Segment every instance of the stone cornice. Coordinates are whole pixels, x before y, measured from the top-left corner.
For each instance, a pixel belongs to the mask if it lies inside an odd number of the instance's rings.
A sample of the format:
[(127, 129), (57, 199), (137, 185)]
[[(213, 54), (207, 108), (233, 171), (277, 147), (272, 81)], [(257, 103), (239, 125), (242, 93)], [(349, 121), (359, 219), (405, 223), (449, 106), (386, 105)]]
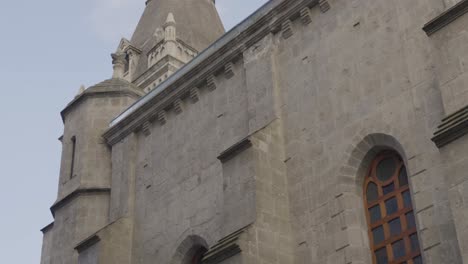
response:
[(460, 110), (448, 116), (442, 120), (442, 125), (438, 126), (438, 130), (436, 131), (432, 140), (438, 148), (441, 148), (461, 137), (468, 134), (468, 105)]
[(272, 32), (276, 33), (280, 31), (284, 22), (288, 20), (300, 18), (302, 9), (314, 7), (318, 5), (319, 0), (272, 0), (240, 24), (234, 28), (174, 74), (158, 87), (141, 99), (111, 122), (110, 127), (103, 135), (111, 146), (132, 132), (136, 130), (146, 122), (152, 120), (158, 112), (170, 106), (175, 100), (188, 94), (191, 88), (196, 87), (201, 83), (206, 83), (206, 79), (222, 69), (228, 63), (243, 55), (244, 51)]
[(246, 230), (250, 226), (247, 226), (233, 233), (222, 239), (216, 244), (212, 247), (210, 249), (203, 257), (202, 264), (214, 264), (221, 263), (225, 260), (234, 256), (238, 254), (242, 251), (239, 245), (239, 238)]
[(77, 245), (74, 249), (77, 250), (78, 253), (80, 253), (85, 250), (96, 244), (101, 240), (99, 236), (97, 235), (92, 235), (92, 236), (86, 239), (82, 242)]
[(426, 24), (423, 28), (423, 29), (429, 37), (430, 36), (451, 23), (468, 12), (468, 0), (462, 0), (454, 6), (450, 8), (437, 17), (432, 20)]
[(253, 145), (252, 144), (250, 140), (251, 139), (245, 138), (231, 147), (221, 153), (217, 158), (223, 163), (227, 162), (228, 161), (240, 153), (249, 148)]
[(137, 99), (142, 97), (144, 93), (142, 92), (138, 92), (135, 90), (127, 89), (125, 90), (120, 90), (98, 91), (87, 91), (75, 97), (61, 112), (61, 116), (63, 121), (65, 120), (65, 116), (70, 109), (84, 100), (91, 97), (106, 96), (129, 96)]
[(54, 224), (54, 222), (53, 222), (49, 224), (40, 230), (43, 234), (47, 233), (49, 231), (53, 228)]
[(66, 204), (73, 200), (81, 195), (92, 194), (110, 194), (110, 188), (81, 188), (74, 191), (63, 198), (54, 203), (50, 209), (53, 216), (55, 216), (55, 212)]

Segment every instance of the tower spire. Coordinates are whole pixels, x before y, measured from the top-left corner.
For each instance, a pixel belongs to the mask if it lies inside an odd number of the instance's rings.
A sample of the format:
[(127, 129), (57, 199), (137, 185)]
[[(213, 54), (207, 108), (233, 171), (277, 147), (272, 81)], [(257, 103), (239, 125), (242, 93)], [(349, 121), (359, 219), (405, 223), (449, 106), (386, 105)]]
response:
[(215, 5), (215, 1), (211, 0), (146, 0), (146, 7), (133, 35), (131, 42), (138, 47), (142, 48), (154, 34), (158, 28), (162, 28), (166, 21), (170, 12), (177, 20), (177, 37), (190, 45), (199, 51), (204, 49), (221, 36), (224, 32), (224, 28), (217, 12)]
[[(114, 63), (114, 78), (123, 78), (139, 86), (146, 91), (150, 91), (166, 79), (178, 69), (197, 55), (224, 34), (224, 28), (217, 12), (214, 0), (146, 0), (146, 7), (130, 41), (123, 39), (117, 53), (113, 55)], [(127, 54), (127, 60), (125, 65), (116, 57), (120, 53)], [(128, 51), (133, 51), (133, 57)]]

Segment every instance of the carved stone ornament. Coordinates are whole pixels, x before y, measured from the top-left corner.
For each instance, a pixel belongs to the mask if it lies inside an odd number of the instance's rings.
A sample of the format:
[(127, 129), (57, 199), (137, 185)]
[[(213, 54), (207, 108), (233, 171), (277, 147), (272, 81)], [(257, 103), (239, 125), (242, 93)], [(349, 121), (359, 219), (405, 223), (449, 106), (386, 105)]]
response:
[(191, 87), (189, 96), (193, 104), (194, 103), (195, 103), (199, 101), (199, 89), (195, 87), (196, 88), (192, 88)]
[(167, 123), (167, 118), (166, 111), (162, 110), (164, 111), (160, 111), (157, 116), (157, 119), (161, 125), (163, 125)]
[(184, 111), (183, 102), (181, 99), (176, 99), (174, 103), (174, 109), (177, 115), (178, 114), (179, 114), (183, 112)]
[(304, 7), (306, 8), (301, 9), (300, 14), (301, 20), (304, 25), (307, 25), (311, 23), (312, 21), (310, 10), (308, 7)]
[(292, 23), (289, 19), (282, 24), (282, 34), (283, 38), (287, 39), (293, 35)]
[(215, 79), (214, 75), (210, 75), (207, 79), (207, 86), (210, 91), (212, 91), (216, 89), (217, 88), (216, 86)]
[(151, 123), (148, 121), (144, 123), (142, 127), (142, 131), (145, 136), (147, 136), (151, 135)]
[(319, 2), (320, 10), (324, 13), (328, 11), (331, 7), (328, 1), (329, 0), (319, 0)]
[(225, 65), (225, 75), (227, 79), (229, 79), (233, 77), (234, 75), (233, 67), (233, 63), (231, 62), (230, 62)]
[(112, 64), (115, 65), (119, 64), (124, 65), (126, 64), (126, 53), (120, 52), (115, 53), (111, 54), (112, 60)]

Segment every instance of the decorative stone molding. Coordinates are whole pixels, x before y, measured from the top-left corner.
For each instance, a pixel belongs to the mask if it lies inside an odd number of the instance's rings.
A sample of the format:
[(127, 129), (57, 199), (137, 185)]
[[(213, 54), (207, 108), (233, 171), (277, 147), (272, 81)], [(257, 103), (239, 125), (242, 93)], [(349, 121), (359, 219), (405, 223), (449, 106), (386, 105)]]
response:
[(212, 75), (208, 76), (206, 80), (208, 89), (211, 91), (216, 90), (217, 87), (215, 81), (215, 77), (212, 73)]
[(293, 35), (292, 23), (291, 20), (286, 20), (288, 21), (283, 22), (282, 27), (282, 34), (283, 38), (287, 39)]
[(423, 28), (423, 29), (429, 37), (430, 36), (451, 23), (468, 12), (468, 0), (462, 0), (454, 6), (450, 8), (437, 17), (432, 20), (426, 24)]
[(244, 151), (252, 146), (252, 144), (249, 138), (246, 138), (235, 144), (226, 150), (221, 153), (217, 158), (223, 163), (227, 162), (228, 161), (240, 153)]
[(231, 62), (229, 62), (225, 65), (224, 70), (225, 76), (227, 79), (231, 79), (234, 75), (233, 67), (233, 63)]
[(167, 122), (167, 118), (166, 111), (163, 110), (163, 111), (158, 112), (157, 119), (160, 123), (162, 125), (166, 124)]
[(183, 101), (180, 99), (176, 99), (174, 103), (174, 109), (176, 114), (181, 114), (184, 110)]
[(331, 7), (328, 1), (329, 0), (319, 0), (319, 4), (320, 10), (324, 13), (328, 11)]
[(468, 105), (460, 110), (448, 116), (442, 120), (442, 124), (438, 126), (438, 130), (434, 134), (432, 140), (438, 148), (441, 148), (463, 136), (468, 134)]
[(244, 233), (248, 227), (248, 226), (233, 233), (222, 239), (216, 244), (205, 254), (201, 264), (214, 264), (221, 263), (225, 260), (230, 258), (242, 252), (242, 251), (239, 245), (239, 240), (240, 236)]
[(199, 101), (199, 89), (195, 87), (193, 88), (191, 88), (189, 94), (190, 100), (191, 98), (192, 103), (195, 103)]
[(306, 25), (310, 24), (312, 21), (310, 9), (309, 7), (304, 7), (306, 8), (301, 9), (300, 13), (300, 17), (303, 24)]
[(148, 121), (144, 123), (142, 127), (142, 131), (145, 136), (147, 136), (151, 135), (151, 123)]

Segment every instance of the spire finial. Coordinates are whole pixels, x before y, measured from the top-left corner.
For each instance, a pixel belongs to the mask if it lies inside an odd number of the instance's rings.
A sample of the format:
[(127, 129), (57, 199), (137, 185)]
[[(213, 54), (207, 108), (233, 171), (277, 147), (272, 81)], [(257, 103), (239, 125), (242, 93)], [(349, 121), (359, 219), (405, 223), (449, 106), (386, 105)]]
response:
[(167, 17), (165, 24), (165, 25), (169, 25), (176, 24), (176, 22), (174, 16), (172, 12), (170, 12)]
[(174, 16), (172, 12), (169, 12), (164, 25), (165, 33), (165, 39), (168, 41), (175, 41), (176, 39), (176, 22)]

